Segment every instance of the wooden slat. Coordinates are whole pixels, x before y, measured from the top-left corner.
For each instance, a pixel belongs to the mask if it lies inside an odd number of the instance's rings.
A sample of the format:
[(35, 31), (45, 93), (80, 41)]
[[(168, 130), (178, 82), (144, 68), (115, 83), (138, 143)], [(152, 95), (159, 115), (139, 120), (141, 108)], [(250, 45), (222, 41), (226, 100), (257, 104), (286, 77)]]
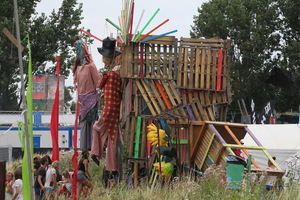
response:
[(162, 100), (162, 99), (156, 87), (152, 81), (153, 80), (148, 80), (148, 84), (150, 85), (151, 89), (153, 92), (156, 98), (159, 103), (159, 104), (163, 111), (167, 110), (166, 109), (166, 107), (163, 101)]
[(206, 67), (207, 71), (206, 76), (206, 89), (212, 89), (211, 86), (211, 49), (207, 49), (208, 52), (207, 57), (207, 62)]
[(216, 83), (217, 73), (217, 52), (218, 51), (214, 50), (212, 52), (212, 71), (211, 75), (212, 81), (212, 89), (215, 90), (217, 89)]
[(189, 81), (188, 88), (194, 88), (194, 78), (195, 74), (194, 76), (195, 62), (195, 48), (191, 48), (190, 51), (190, 55), (189, 70)]
[(205, 60), (206, 50), (204, 49), (202, 49), (201, 54), (201, 70), (200, 74), (201, 72), (201, 77), (200, 82), (201, 80), (200, 88), (203, 89), (205, 88)]
[(196, 58), (195, 65), (195, 88), (199, 88), (200, 84), (199, 85), (200, 73), (199, 75), (200, 71), (200, 57), (201, 59), (200, 54), (200, 50), (198, 47), (196, 50), (195, 60)]
[(163, 66), (162, 70), (163, 78), (168, 78), (167, 71), (167, 63), (168, 65), (167, 60), (167, 46), (165, 45), (163, 45), (163, 51), (164, 49), (163, 54)]
[(129, 148), (128, 153), (128, 157), (133, 157), (133, 148), (134, 144), (135, 132), (136, 122), (134, 121), (136, 121), (135, 117), (132, 117), (131, 119), (130, 134)]
[(133, 74), (136, 79), (138, 76), (139, 69), (138, 71), (139, 63), (139, 47), (138, 45), (134, 45), (134, 54), (133, 59), (134, 57), (133, 63), (134, 61), (133, 65), (134, 63), (134, 69)]
[(145, 44), (145, 52), (146, 56), (146, 60), (145, 64), (146, 62), (145, 73), (145, 77), (148, 78), (150, 77), (150, 72), (151, 74), (150, 68), (150, 64), (149, 49), (150, 51), (149, 46), (149, 44)]
[(156, 77), (158, 78), (162, 78), (161, 71), (161, 48), (160, 44), (156, 44), (157, 46), (156, 59), (157, 57), (157, 64)]
[(154, 109), (153, 106), (152, 106), (147, 94), (144, 90), (141, 84), (137, 78), (136, 83), (136, 84), (145, 101), (147, 104), (150, 111), (153, 116), (155, 116), (157, 114)]
[(172, 78), (175, 77), (175, 73), (173, 69), (173, 49), (171, 45), (169, 45), (169, 48), (168, 57), (169, 55), (168, 60), (168, 66), (167, 70), (168, 78)]
[(187, 88), (188, 84), (188, 48), (184, 48), (184, 61), (183, 66), (184, 64), (183, 71), (183, 87)]
[(156, 77), (155, 70), (155, 46), (153, 45), (151, 45), (151, 77), (154, 78)]
[(142, 134), (140, 154), (140, 158), (144, 158), (146, 157), (145, 155), (145, 151), (147, 146), (146, 145), (147, 139), (146, 135), (147, 137), (147, 130), (146, 121), (144, 118), (142, 121), (141, 134)]
[[(140, 80), (147, 93), (150, 98), (151, 101), (154, 106), (155, 110), (156, 108), (156, 113), (159, 113), (157, 114), (161, 113), (161, 111), (153, 95), (152, 94), (151, 90), (150, 89), (144, 79), (142, 79)], [(137, 79), (136, 81), (138, 81)]]
[(177, 86), (183, 86), (183, 81), (182, 83), (183, 77), (183, 73), (182, 75), (183, 71), (182, 73), (183, 69), (183, 49), (181, 46), (179, 49), (178, 64), (179, 71), (178, 69), (178, 75)]

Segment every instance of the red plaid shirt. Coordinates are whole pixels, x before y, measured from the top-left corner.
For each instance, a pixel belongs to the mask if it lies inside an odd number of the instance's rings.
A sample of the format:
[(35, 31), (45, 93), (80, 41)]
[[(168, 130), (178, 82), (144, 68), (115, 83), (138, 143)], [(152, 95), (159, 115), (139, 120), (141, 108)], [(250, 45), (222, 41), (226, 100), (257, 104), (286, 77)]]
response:
[(114, 141), (118, 128), (120, 114), (121, 92), (121, 82), (120, 75), (113, 71), (109, 71), (111, 72), (104, 73), (98, 85), (99, 88), (104, 90), (104, 107), (101, 118), (103, 119), (105, 127), (109, 134), (111, 138), (112, 142)]

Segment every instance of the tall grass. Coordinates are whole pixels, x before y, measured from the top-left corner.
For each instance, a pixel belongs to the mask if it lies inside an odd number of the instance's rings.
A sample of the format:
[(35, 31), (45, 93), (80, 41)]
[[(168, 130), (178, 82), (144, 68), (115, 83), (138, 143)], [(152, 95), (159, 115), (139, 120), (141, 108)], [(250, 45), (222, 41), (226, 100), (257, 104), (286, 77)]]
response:
[[(283, 188), (280, 192), (276, 191), (273, 191), (267, 194), (265, 188), (265, 182), (258, 180), (254, 182), (244, 182), (241, 186), (241, 190), (227, 190), (226, 185), (222, 182), (225, 172), (220, 168), (213, 166), (206, 174), (206, 176), (198, 177), (194, 177), (190, 174), (181, 180), (177, 177), (173, 178), (171, 181), (161, 182), (155, 186), (152, 191), (145, 180), (142, 185), (141, 183), (136, 189), (129, 189), (127, 184), (123, 181), (122, 181), (114, 188), (109, 191), (104, 189), (102, 182), (102, 175), (104, 164), (104, 160), (100, 160), (100, 166), (97, 166), (93, 161), (89, 162), (89, 170), (93, 180), (94, 189), (90, 198), (90, 199), (125, 200), (151, 200), (156, 199), (161, 200), (195, 200), (204, 199), (202, 200), (211, 199), (241, 199), (245, 200), (268, 199), (292, 200), (300, 199), (300, 189), (299, 184), (293, 183), (287, 184), (288, 186)], [(73, 154), (73, 151), (60, 151), (60, 169), (61, 173), (65, 169), (73, 169), (73, 164), (71, 158)], [(8, 166), (7, 167), (8, 171), (14, 171), (21, 163), (21, 161), (17, 161)], [(82, 155), (79, 152), (78, 161)], [(65, 199), (63, 196), (58, 199)]]

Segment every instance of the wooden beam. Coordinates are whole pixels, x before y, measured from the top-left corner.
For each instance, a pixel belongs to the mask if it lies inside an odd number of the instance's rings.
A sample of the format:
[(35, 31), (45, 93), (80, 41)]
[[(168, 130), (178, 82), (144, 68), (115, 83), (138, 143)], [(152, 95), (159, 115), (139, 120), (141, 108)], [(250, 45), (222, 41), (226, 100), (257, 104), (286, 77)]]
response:
[[(2, 32), (6, 35), (9, 40), (17, 47), (18, 47), (17, 39), (9, 32), (7, 28), (4, 28)], [(21, 52), (23, 52), (24, 48), (25, 47), (21, 45)]]

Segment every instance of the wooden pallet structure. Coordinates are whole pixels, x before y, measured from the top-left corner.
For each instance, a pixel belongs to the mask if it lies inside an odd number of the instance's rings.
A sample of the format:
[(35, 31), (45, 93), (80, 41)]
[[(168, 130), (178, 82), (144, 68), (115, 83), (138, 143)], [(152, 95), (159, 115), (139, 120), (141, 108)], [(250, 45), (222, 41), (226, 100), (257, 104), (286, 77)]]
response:
[[(147, 132), (146, 128), (149, 123), (149, 117), (155, 120), (159, 118), (157, 126), (163, 129), (163, 124), (169, 125), (171, 129), (172, 137), (176, 139), (177, 156), (181, 162), (189, 164), (190, 160), (191, 139), (196, 138), (195, 133), (199, 133), (200, 127), (204, 121), (226, 121), (227, 106), (231, 101), (229, 77), (230, 71), (230, 57), (226, 52), (230, 47), (231, 40), (223, 40), (216, 38), (206, 40), (202, 39), (181, 38), (179, 42), (174, 36), (164, 36), (141, 44), (130, 42), (126, 45), (122, 46), (122, 59), (121, 76), (123, 84), (123, 93), (121, 113), (121, 126), (124, 131), (124, 139), (127, 152), (127, 158), (134, 162), (135, 174), (137, 178), (137, 166), (146, 165), (149, 161), (149, 155), (150, 151), (147, 146), (146, 136)], [(179, 116), (181, 116), (179, 121), (174, 120)]]
[[(277, 164), (272, 158), (265, 148), (261, 144), (254, 135), (248, 128), (246, 124), (240, 124), (221, 122), (204, 121), (198, 134), (195, 134), (196, 140), (191, 144), (193, 147), (190, 156), (190, 160), (195, 163), (199, 170), (204, 171), (212, 165), (222, 165), (225, 169), (226, 158), (229, 153), (235, 155), (233, 149), (242, 149), (245, 154), (249, 157), (249, 152), (248, 154), (247, 149), (258, 150), (263, 151), (267, 158), (273, 163), (277, 170), (266, 170), (267, 173), (273, 175), (278, 176), (280, 179), (284, 173)], [(255, 142), (258, 146), (253, 146), (241, 145), (240, 140), (244, 138), (246, 134), (249, 134), (250, 136)], [(250, 170), (253, 172), (266, 171), (261, 169), (255, 161), (255, 158), (252, 157), (252, 164), (255, 166)]]

